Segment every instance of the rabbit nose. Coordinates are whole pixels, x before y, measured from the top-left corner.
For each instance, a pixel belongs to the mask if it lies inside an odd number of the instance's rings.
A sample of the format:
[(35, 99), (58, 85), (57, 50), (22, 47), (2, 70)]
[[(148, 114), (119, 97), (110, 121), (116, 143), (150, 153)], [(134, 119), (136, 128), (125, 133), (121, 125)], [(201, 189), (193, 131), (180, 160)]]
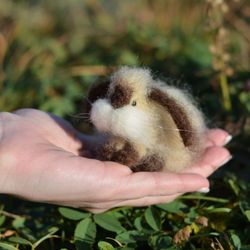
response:
[(133, 90), (130, 88), (126, 86), (118, 85), (116, 85), (114, 89), (112, 94), (110, 96), (110, 100), (111, 104), (115, 110), (122, 107), (130, 103), (131, 98), (132, 96)]

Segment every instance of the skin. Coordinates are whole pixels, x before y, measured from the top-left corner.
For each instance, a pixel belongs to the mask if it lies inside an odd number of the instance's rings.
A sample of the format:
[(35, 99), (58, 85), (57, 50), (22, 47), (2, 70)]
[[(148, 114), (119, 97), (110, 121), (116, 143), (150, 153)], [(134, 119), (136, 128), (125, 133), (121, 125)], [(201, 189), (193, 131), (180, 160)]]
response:
[(85, 153), (95, 144), (94, 138), (79, 133), (66, 121), (56, 116), (32, 109), (23, 109), (12, 113), (0, 112), (0, 193), (10, 194), (29, 200), (81, 208), (95, 213), (99, 213), (115, 207), (124, 206), (144, 206), (153, 204), (170, 202), (183, 193), (196, 191), (202, 188), (209, 188), (207, 177), (213, 173), (216, 169), (231, 158), (230, 153), (223, 146), (228, 137), (228, 133), (220, 129), (208, 130), (206, 137), (206, 150), (200, 162), (179, 174), (167, 172), (143, 172), (133, 173), (128, 167), (112, 162), (103, 162), (84, 157)]

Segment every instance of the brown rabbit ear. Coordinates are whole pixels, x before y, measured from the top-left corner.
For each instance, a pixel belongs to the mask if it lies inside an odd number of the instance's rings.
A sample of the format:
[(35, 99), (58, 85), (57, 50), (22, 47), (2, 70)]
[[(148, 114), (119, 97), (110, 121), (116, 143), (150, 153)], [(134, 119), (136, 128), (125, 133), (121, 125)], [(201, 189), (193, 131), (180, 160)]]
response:
[(98, 82), (92, 85), (83, 103), (83, 104), (85, 108), (85, 112), (89, 113), (89, 112), (91, 109), (91, 104), (96, 101), (96, 100), (100, 98), (104, 98), (107, 94), (108, 88), (109, 88), (110, 80), (106, 79)]
[(96, 83), (92, 86), (91, 87), (88, 93), (87, 98), (90, 103), (92, 103), (96, 101), (97, 99), (104, 98), (107, 94), (110, 82), (110, 80), (109, 79), (105, 79), (107, 80), (100, 81)]
[(149, 97), (151, 100), (156, 102), (165, 108), (171, 115), (178, 129), (182, 139), (185, 146), (191, 146), (193, 141), (193, 137), (192, 128), (191, 124), (184, 109), (178, 104), (178, 102), (161, 90), (157, 88), (152, 88), (151, 92), (149, 93)]

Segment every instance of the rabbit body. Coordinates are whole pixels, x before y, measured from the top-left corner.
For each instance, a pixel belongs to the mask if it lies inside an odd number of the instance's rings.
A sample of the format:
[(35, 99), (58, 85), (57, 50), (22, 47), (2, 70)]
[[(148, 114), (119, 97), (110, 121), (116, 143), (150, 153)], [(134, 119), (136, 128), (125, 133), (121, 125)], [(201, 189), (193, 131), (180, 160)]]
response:
[(88, 98), (91, 103), (90, 112), (90, 119), (99, 133), (103, 134), (105, 138), (104, 142), (96, 148), (96, 159), (115, 161), (128, 166), (134, 171), (157, 171), (166, 170), (178, 172), (194, 163), (200, 156), (203, 151), (203, 138), (206, 127), (203, 116), (190, 96), (185, 91), (153, 79), (149, 70), (143, 68), (125, 67), (121, 68), (111, 75), (110, 79), (92, 87), (89, 92)]

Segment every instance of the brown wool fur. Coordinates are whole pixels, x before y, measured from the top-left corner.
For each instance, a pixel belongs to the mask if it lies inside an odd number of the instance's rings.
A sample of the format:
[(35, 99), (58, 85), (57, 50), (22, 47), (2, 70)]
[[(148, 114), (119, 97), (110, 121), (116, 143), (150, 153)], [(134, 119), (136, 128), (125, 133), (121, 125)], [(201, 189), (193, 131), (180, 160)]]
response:
[(100, 98), (104, 98), (106, 96), (110, 82), (110, 81), (106, 79), (107, 80), (100, 81), (92, 85), (90, 89), (89, 90), (87, 98), (85, 105), (88, 112), (91, 110), (91, 103), (95, 102), (96, 100)]
[(149, 98), (163, 106), (171, 115), (176, 125), (180, 132), (183, 142), (186, 147), (192, 145), (193, 135), (194, 134), (188, 131), (192, 131), (192, 127), (190, 123), (187, 115), (181, 106), (179, 106), (177, 102), (172, 98), (170, 98), (167, 94), (156, 88), (153, 88), (151, 92), (150, 93)]
[(115, 108), (119, 108), (130, 103), (130, 100), (132, 96), (133, 91), (132, 88), (121, 85), (116, 85), (114, 89), (112, 94), (110, 96), (111, 105)]
[(132, 171), (136, 172), (143, 171), (147, 171), (151, 172), (156, 171), (162, 171), (164, 168), (164, 160), (158, 155), (157, 154), (148, 156), (147, 157), (142, 159), (139, 164), (136, 164), (131, 167)]
[(121, 138), (116, 137), (112, 137), (101, 147), (98, 149), (98, 153), (99, 159), (104, 160), (106, 160), (118, 162), (122, 164), (130, 166), (134, 164), (140, 160), (138, 152), (135, 149), (132, 144), (126, 141), (125, 141)]
[(184, 91), (152, 78), (150, 71), (146, 69), (129, 67), (125, 66), (114, 72), (108, 81), (100, 86), (94, 85), (94, 87), (90, 92), (88, 99), (93, 103), (90, 112), (90, 119), (95, 126), (99, 133), (105, 135), (106, 140), (97, 148), (95, 157), (101, 160), (115, 161), (128, 166), (134, 171), (159, 171), (166, 170), (178, 172), (194, 163), (200, 156), (203, 151), (203, 138), (206, 127), (202, 113), (198, 109), (188, 94)]

